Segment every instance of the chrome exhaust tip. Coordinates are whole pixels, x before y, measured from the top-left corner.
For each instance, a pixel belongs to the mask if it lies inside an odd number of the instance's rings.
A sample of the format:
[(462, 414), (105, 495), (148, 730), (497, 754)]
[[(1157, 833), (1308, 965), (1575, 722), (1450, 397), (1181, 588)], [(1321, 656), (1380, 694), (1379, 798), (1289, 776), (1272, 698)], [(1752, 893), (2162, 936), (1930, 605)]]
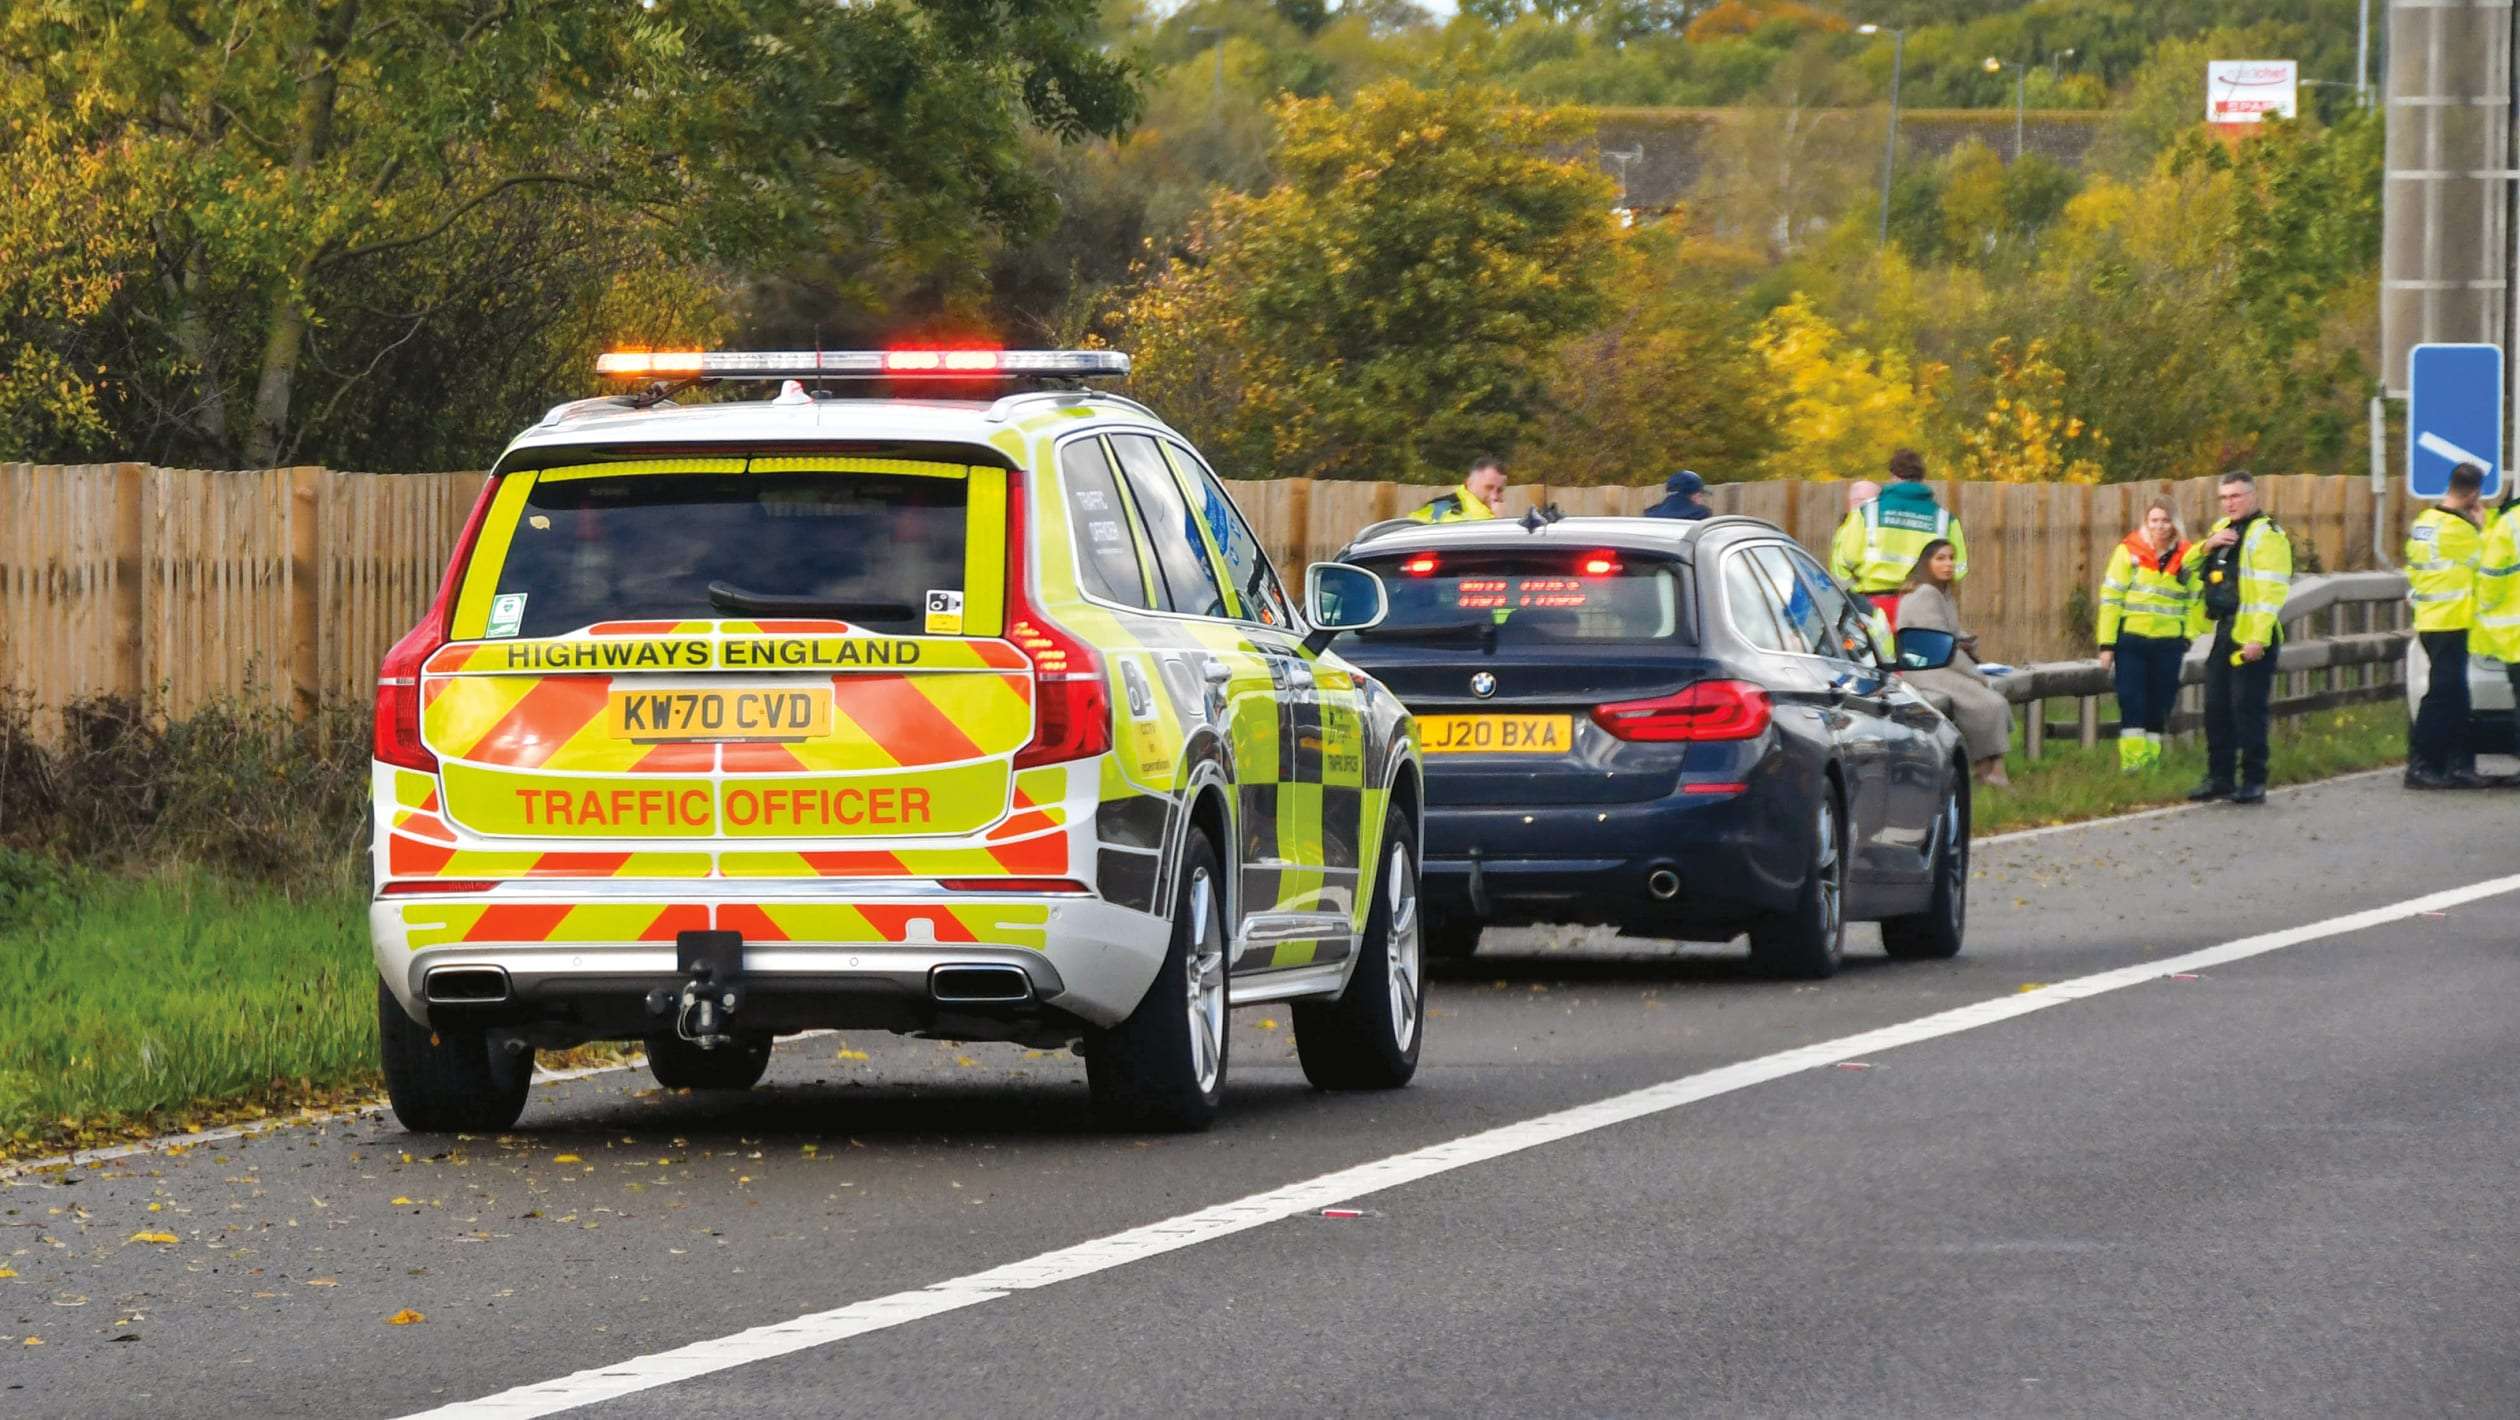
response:
[(1646, 878), (1647, 891), (1657, 900), (1671, 900), (1679, 894), (1680, 881), (1674, 871), (1668, 868), (1657, 868), (1650, 871)]
[(1032, 981), (1020, 967), (1009, 965), (936, 966), (930, 973), (930, 994), (933, 1001), (942, 1004), (1019, 1004), (1033, 999)]
[(478, 1005), (504, 1003), (510, 998), (510, 983), (506, 971), (496, 967), (446, 967), (431, 970), (424, 979), (423, 995), (426, 1002), (433, 1005)]

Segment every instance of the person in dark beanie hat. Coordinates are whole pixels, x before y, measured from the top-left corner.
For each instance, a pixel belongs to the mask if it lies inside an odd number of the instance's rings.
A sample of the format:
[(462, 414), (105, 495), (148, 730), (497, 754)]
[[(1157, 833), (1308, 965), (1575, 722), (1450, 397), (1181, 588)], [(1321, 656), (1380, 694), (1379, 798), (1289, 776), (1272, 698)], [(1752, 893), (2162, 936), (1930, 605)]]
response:
[(1682, 520), (1700, 520), (1712, 516), (1712, 509), (1703, 502), (1704, 478), (1692, 471), (1684, 469), (1673, 474), (1666, 480), (1666, 498), (1644, 511), (1643, 516)]

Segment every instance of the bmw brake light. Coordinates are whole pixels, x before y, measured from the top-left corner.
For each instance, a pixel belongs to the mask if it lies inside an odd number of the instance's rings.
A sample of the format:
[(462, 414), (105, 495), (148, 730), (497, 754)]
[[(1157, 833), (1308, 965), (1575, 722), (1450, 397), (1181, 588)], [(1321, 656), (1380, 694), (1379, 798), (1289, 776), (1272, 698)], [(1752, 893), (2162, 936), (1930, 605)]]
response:
[(1591, 719), (1605, 731), (1623, 741), (1656, 743), (1747, 740), (1765, 733), (1772, 719), (1770, 693), (1758, 686), (1739, 680), (1699, 681), (1672, 695), (1599, 705), (1592, 710)]

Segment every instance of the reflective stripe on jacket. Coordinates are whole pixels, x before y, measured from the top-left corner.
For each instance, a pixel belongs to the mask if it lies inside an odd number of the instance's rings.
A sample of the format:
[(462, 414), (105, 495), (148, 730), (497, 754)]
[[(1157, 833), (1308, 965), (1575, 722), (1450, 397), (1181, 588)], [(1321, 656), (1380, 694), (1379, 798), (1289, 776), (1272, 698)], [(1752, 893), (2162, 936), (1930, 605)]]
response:
[(2414, 608), (2414, 628), (2418, 633), (2469, 629), (2475, 618), (2475, 586), (2483, 541), (2476, 527), (2467, 517), (2437, 506), (2419, 514), (2410, 527), (2404, 553), (2404, 565), (2409, 583), (2408, 597)]
[(2173, 639), (2185, 637), (2193, 591), (2180, 568), (2189, 546), (2182, 542), (2158, 556), (2139, 530), (2113, 549), (2102, 583), (2095, 639), (2100, 647), (2112, 647), (2121, 635)]
[(2520, 515), (2520, 510), (2507, 504), (2495, 517), (2483, 535), (2475, 585), (2475, 623), (2470, 640), (2471, 651), (2508, 663), (2520, 663)]
[[(2234, 643), (2273, 646), (2280, 642), (2281, 614), (2294, 564), (2288, 536), (2266, 514), (2252, 514), (2233, 563), (2239, 580), (2237, 612), (2232, 619)], [(2205, 609), (2205, 579), (2213, 575), (2208, 566), (2214, 559), (2200, 541), (2191, 545), (2182, 565), (2182, 573), (2192, 578), (2197, 594), (2189, 614), (2189, 630), (2196, 636), (2211, 634), (2212, 622)], [(2232, 525), (2232, 518), (2219, 518), (2207, 532), (2208, 537)]]
[(1954, 581), (1966, 577), (1967, 563), (1966, 545), (1959, 522), (1932, 500), (1931, 492), (1920, 483), (1903, 483), (1884, 490), (1881, 496), (1850, 513), (1831, 540), (1831, 568), (1841, 581), (1869, 596), (1897, 592), (1905, 585), (1926, 545), (1939, 538), (1951, 542), (1954, 554)]
[(1465, 484), (1435, 498), (1408, 516), (1408, 520), (1426, 523), (1439, 523), (1493, 519), (1496, 515), (1483, 500), (1474, 495)]

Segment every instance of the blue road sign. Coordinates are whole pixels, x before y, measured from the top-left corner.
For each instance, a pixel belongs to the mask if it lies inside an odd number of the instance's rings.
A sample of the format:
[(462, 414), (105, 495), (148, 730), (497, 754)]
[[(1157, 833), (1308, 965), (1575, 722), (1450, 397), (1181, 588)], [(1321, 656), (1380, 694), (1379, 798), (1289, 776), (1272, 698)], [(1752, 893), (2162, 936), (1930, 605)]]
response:
[(2408, 488), (2417, 497), (2436, 500), (2446, 492), (2450, 471), (2464, 461), (2485, 466), (2487, 497), (2500, 492), (2504, 387), (2502, 350), (2493, 344), (2417, 344), (2410, 352), (2408, 435)]

